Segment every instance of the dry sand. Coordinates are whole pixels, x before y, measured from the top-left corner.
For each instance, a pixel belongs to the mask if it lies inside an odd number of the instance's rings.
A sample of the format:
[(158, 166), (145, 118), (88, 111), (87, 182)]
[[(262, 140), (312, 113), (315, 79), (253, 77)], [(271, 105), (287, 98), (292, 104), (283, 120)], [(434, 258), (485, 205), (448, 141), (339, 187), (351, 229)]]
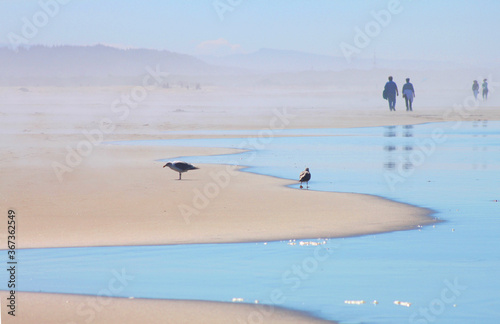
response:
[[(310, 98), (321, 97), (321, 104), (314, 106), (294, 102), (286, 93), (275, 95), (250, 92), (236, 95), (212, 89), (194, 95), (176, 91), (152, 93), (134, 109), (112, 109), (112, 102), (131, 88), (34, 88), (28, 93), (21, 93), (15, 88), (1, 88), (1, 183), (0, 200), (5, 211), (9, 208), (16, 210), (18, 223), (17, 248), (83, 246), (163, 244), (260, 241), (320, 237), (337, 237), (408, 229), (433, 222), (428, 210), (365, 195), (318, 192), (286, 188), (292, 181), (240, 172), (218, 165), (198, 165), (200, 170), (190, 171), (178, 182), (176, 174), (154, 160), (185, 155), (230, 153), (228, 149), (126, 146), (104, 144), (92, 145), (90, 153), (58, 179), (52, 163), (64, 164), (68, 155), (67, 146), (75, 149), (88, 139), (81, 133), (99, 129), (102, 120), (115, 129), (102, 138), (107, 141), (122, 140), (197, 137), (205, 136), (164, 133), (173, 130), (240, 129), (269, 129), (279, 125), (290, 128), (352, 127), (418, 123), (449, 120), (500, 120), (500, 109), (489, 105), (465, 112), (449, 108), (415, 107), (415, 112), (388, 112), (384, 104), (373, 108), (328, 106), (328, 95), (311, 93)], [(96, 316), (94, 323), (120, 322), (116, 316), (122, 316), (130, 322), (161, 322), (167, 315), (177, 319), (167, 323), (217, 323), (234, 322), (234, 316), (244, 316), (253, 306), (216, 303), (136, 300), (117, 299)], [(24, 293), (20, 295), (19, 313), (25, 319), (17, 323), (34, 323), (41, 317), (52, 323), (67, 323), (75, 312), (73, 307), (86, 297)], [(212, 192), (206, 200), (197, 198), (198, 192)], [(1, 245), (6, 246), (6, 228), (2, 228)], [(292, 316), (287, 311), (277, 310), (276, 316)], [(318, 323), (315, 319), (298, 319), (302, 323)], [(190, 210), (191, 216), (182, 215), (181, 209)], [(273, 136), (280, 136), (279, 131), (273, 131)], [(222, 177), (215, 181), (214, 173)], [(182, 321), (187, 315), (195, 317)], [(238, 102), (248, 103), (243, 108)], [(294, 323), (286, 318), (283, 322)]]

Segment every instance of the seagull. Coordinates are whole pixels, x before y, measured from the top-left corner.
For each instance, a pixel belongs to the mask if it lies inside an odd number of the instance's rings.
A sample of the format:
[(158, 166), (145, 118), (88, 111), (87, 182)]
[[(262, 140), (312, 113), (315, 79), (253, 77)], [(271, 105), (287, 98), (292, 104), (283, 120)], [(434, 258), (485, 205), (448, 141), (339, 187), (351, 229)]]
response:
[(181, 161), (176, 161), (170, 162), (169, 160), (163, 167), (163, 168), (168, 166), (171, 169), (175, 171), (179, 172), (179, 180), (181, 180), (181, 174), (190, 170), (200, 169), (196, 167), (189, 163)]
[(306, 182), (308, 189), (308, 182), (311, 178), (311, 175), (309, 171), (309, 168), (306, 168), (305, 170), (301, 172), (299, 176), (299, 180), (301, 183), (300, 188), (303, 189), (302, 182)]

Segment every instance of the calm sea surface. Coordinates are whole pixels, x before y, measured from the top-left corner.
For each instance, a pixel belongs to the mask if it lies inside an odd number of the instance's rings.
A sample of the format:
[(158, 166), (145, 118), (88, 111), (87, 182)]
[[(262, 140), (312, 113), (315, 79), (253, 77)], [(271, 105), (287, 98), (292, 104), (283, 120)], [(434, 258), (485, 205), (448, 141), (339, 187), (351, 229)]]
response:
[[(274, 309), (262, 305), (276, 305), (306, 312), (319, 317), (347, 323), (500, 323), (500, 122), (477, 121), (349, 129), (310, 129), (216, 132), (208, 133), (235, 136), (223, 139), (142, 141), (112, 143), (122, 145), (167, 145), (241, 148), (249, 150), (238, 154), (202, 157), (164, 157), (168, 160), (180, 159), (194, 163), (216, 163), (246, 165), (245, 171), (295, 180), (306, 166), (311, 170), (310, 190), (366, 193), (435, 210), (434, 216), (445, 222), (415, 230), (340, 239), (316, 238), (299, 241), (161, 246), (30, 249), (18, 251), (18, 288), (23, 291), (50, 292), (129, 297), (232, 301), (235, 297), (251, 304), (258, 300), (262, 308), (241, 322), (256, 323)], [(84, 304), (76, 316), (84, 322), (89, 317), (91, 306)], [(349, 304), (344, 301), (365, 301), (360, 304)], [(8, 282), (5, 270), (1, 282)]]

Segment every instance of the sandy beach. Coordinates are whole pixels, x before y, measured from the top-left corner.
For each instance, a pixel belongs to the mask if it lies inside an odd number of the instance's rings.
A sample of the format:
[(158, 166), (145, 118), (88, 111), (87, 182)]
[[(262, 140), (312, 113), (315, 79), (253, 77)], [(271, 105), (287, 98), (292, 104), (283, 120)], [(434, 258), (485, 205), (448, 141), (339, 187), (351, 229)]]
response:
[[(432, 211), (368, 195), (308, 191), (288, 188), (294, 181), (246, 173), (228, 166), (200, 164), (198, 170), (185, 173), (182, 181), (177, 180), (178, 174), (166, 168), (158, 160), (183, 156), (231, 153), (229, 149), (114, 145), (111, 141), (147, 139), (206, 138), (210, 135), (168, 133), (174, 131), (223, 130), (234, 129), (270, 130), (273, 136), (281, 136), (279, 129), (381, 126), (464, 120), (500, 120), (500, 109), (491, 105), (477, 108), (465, 115), (446, 107), (439, 108), (427, 106), (408, 113), (401, 110), (391, 114), (384, 105), (367, 110), (364, 106), (344, 108), (326, 105), (331, 95), (326, 92), (309, 94), (311, 98), (320, 98), (321, 105), (305, 105), (307, 97), (296, 104), (287, 91), (275, 96), (255, 90), (233, 94), (228, 89), (208, 89), (195, 95), (178, 91), (153, 92), (136, 108), (111, 110), (111, 102), (131, 88), (31, 88), (29, 92), (21, 92), (15, 87), (0, 88), (2, 98), (0, 118), (2, 122), (0, 199), (4, 210), (12, 209), (16, 211), (18, 223), (17, 248), (213, 243), (267, 241), (312, 238), (343, 237), (410, 229), (434, 223)], [(179, 323), (237, 323), (254, 312), (257, 306), (196, 301), (134, 300), (116, 298), (92, 319), (92, 323), (122, 322)], [(87, 317), (77, 316), (76, 307), (89, 297), (52, 294), (18, 293), (20, 317), (13, 319), (3, 315), (4, 323), (39, 323), (40, 319), (53, 323), (85, 323)], [(263, 323), (321, 323), (325, 322), (302, 314), (277, 308)], [(1, 230), (2, 245), (6, 246), (7, 233), (5, 226)], [(87, 154), (76, 156), (78, 148)], [(237, 104), (243, 99), (247, 106), (242, 107)]]
[[(27, 293), (19, 293), (18, 298), (19, 307), (25, 309), (17, 314), (15, 319), (3, 315), (3, 320), (8, 323), (52, 323), (56, 324), (89, 323), (122, 323), (129, 324), (141, 322), (175, 324), (204, 323), (212, 324), (249, 323), (257, 321), (261, 323), (296, 324), (303, 323), (320, 324), (333, 322), (312, 318), (303, 313), (272, 306), (236, 303), (228, 303), (196, 301), (140, 299), (114, 298), (57, 294)], [(2, 299), (8, 298), (6, 292), (0, 292)]]
[[(133, 323), (210, 324), (431, 323), (450, 324), (498, 322), (500, 279), (487, 275), (499, 270), (500, 192), (500, 70), (499, 43), (491, 40), (492, 31), (500, 29), (500, 1), (421, 1), (254, 1), (232, 0), (192, 1), (101, 1), (35, 0), (1, 2), (0, 9), (0, 206), (0, 243), (4, 264), (0, 290), (0, 324), (60, 324)], [(181, 175), (165, 165), (170, 161), (184, 161), (197, 167)], [(302, 185), (298, 176), (308, 167), (312, 179)]]

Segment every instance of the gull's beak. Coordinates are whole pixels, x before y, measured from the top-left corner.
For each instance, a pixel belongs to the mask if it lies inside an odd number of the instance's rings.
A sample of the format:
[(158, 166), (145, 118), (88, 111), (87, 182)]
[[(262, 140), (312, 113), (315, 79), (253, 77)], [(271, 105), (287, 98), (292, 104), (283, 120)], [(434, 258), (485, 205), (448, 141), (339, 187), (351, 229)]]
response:
[(164, 165), (163, 168), (167, 166), (165, 165)]

